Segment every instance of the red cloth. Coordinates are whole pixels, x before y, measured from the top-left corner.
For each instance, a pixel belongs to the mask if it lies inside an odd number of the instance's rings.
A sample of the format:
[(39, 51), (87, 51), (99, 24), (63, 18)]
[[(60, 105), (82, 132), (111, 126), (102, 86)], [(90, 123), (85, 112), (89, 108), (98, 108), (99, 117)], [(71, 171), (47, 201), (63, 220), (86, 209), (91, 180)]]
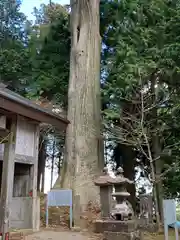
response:
[(9, 233), (6, 233), (5, 236), (5, 240), (9, 240)]
[(29, 193), (29, 196), (32, 197), (33, 195), (32, 189)]

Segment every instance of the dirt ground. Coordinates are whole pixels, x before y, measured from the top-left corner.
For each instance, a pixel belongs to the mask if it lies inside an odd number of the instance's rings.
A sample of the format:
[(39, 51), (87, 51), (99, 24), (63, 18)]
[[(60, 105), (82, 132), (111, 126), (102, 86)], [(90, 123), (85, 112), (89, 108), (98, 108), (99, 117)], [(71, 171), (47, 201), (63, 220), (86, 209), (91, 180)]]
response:
[(35, 233), (27, 237), (26, 236), (26, 240), (57, 240), (61, 239), (68, 240), (88, 240), (88, 237), (81, 234), (82, 233), (72, 232), (62, 232), (46, 231), (40, 231), (42, 232)]
[[(155, 233), (156, 234), (146, 234), (145, 232), (144, 236), (144, 240), (164, 240), (165, 238), (164, 239), (164, 234), (163, 233), (159, 234)], [(175, 234), (174, 230), (170, 230), (169, 233), (169, 240), (175, 240)]]
[(100, 235), (92, 235), (88, 233), (79, 232), (65, 231), (57, 231), (49, 230), (47, 231), (42, 231), (32, 234), (28, 236), (26, 236), (25, 240), (61, 240), (59, 239), (68, 240), (98, 240), (102, 239)]
[[(42, 231), (26, 236), (25, 240), (57, 240), (61, 239), (66, 240), (101, 240), (103, 239), (101, 235), (91, 234), (86, 233), (82, 232), (61, 231), (48, 230), (44, 231)], [(144, 234), (144, 240), (164, 240), (164, 235), (162, 234), (156, 235), (158, 234)], [(174, 240), (175, 238), (174, 231), (170, 231), (169, 236), (169, 240)]]

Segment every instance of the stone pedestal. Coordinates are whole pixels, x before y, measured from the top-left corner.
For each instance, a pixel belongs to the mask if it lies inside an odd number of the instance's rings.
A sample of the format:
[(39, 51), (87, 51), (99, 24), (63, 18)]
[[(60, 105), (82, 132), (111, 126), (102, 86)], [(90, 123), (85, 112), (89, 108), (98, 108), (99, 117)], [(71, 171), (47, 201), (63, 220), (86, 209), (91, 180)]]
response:
[(142, 194), (141, 196), (140, 194), (140, 215), (141, 225), (145, 226), (146, 225), (152, 224), (153, 222), (153, 199), (151, 195)]
[(115, 220), (123, 221), (132, 220), (134, 216), (134, 214), (133, 209), (131, 205), (128, 201), (127, 199), (130, 195), (131, 194), (127, 192), (126, 187), (127, 184), (131, 184), (134, 182), (124, 177), (123, 172), (124, 172), (122, 168), (120, 167), (119, 166), (118, 170), (116, 178), (115, 178), (108, 180), (109, 183), (115, 186), (115, 193), (112, 193), (112, 196), (116, 198), (116, 205), (112, 208), (111, 215)]
[(101, 209), (101, 218), (104, 219), (109, 218), (111, 210), (112, 204), (112, 186), (110, 185), (106, 185), (104, 186), (100, 186), (100, 193)]
[[(102, 220), (97, 220), (95, 224), (95, 233), (104, 233), (104, 240), (142, 240), (141, 232), (137, 230), (137, 224), (134, 219), (134, 215), (132, 207), (130, 203), (128, 202), (127, 197), (131, 195), (126, 190), (126, 184), (132, 184), (133, 182), (123, 176), (123, 170), (120, 166), (118, 169), (118, 175), (114, 178), (105, 177), (101, 177), (94, 183), (100, 187), (101, 197)], [(115, 206), (111, 209), (112, 205), (112, 198), (110, 198), (110, 193), (112, 190), (112, 186), (109, 190), (108, 182), (110, 186), (114, 185), (115, 189), (115, 193), (112, 193), (111, 195), (116, 198), (116, 202)]]
[(100, 187), (100, 192), (101, 210), (101, 217), (102, 219), (106, 219), (109, 218), (111, 210), (112, 204), (112, 186), (108, 181), (112, 180), (108, 173), (108, 169), (105, 167), (103, 170), (103, 175), (102, 175), (95, 180), (95, 185)]
[(104, 233), (105, 231), (116, 232), (125, 232), (130, 233), (134, 231), (137, 227), (137, 225), (135, 221), (128, 221), (124, 222), (108, 219), (110, 220), (97, 220), (95, 226), (95, 232), (98, 233)]

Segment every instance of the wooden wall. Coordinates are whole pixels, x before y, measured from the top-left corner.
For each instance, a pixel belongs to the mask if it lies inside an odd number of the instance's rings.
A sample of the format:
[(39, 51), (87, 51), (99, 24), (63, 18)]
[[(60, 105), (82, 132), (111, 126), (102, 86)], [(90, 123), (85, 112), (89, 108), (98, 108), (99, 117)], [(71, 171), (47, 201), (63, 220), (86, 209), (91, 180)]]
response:
[[(16, 145), (15, 149), (16, 157), (15, 162), (25, 163), (30, 164), (34, 164), (35, 149), (35, 143), (36, 125), (33, 123), (32, 123), (26, 119), (21, 117), (18, 117), (17, 122)], [(0, 144), (0, 159), (2, 162), (3, 158), (4, 148), (4, 144)], [(0, 127), (5, 127), (6, 123), (5, 117), (0, 117)]]
[(16, 142), (16, 146), (15, 150), (16, 154), (27, 156), (29, 156), (33, 157), (34, 155), (34, 150), (35, 132), (35, 125), (19, 118), (17, 124), (17, 129)]

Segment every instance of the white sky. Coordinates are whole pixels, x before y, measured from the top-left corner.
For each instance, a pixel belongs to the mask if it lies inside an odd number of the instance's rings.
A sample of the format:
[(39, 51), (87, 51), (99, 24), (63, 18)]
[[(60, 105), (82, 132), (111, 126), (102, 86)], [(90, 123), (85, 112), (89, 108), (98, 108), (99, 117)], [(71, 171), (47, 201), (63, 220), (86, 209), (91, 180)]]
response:
[[(49, 0), (23, 0), (22, 3), (21, 8), (20, 10), (27, 16), (29, 20), (33, 20), (34, 18), (32, 14), (33, 10), (34, 6), (35, 7), (39, 8), (41, 4), (48, 4), (49, 2)], [(50, 188), (50, 183), (51, 173), (50, 169), (46, 168), (45, 175), (45, 192), (47, 192)], [(55, 0), (51, 2), (62, 4), (69, 4), (70, 0)], [(55, 173), (54, 172), (54, 182), (53, 180), (54, 184), (57, 178), (57, 174)]]
[[(25, 13), (25, 14), (28, 18), (29, 20), (33, 20), (32, 11), (33, 13), (33, 8), (36, 7), (38, 8), (40, 5), (44, 3), (44, 4), (48, 4), (49, 2), (49, 0), (22, 0), (21, 11)], [(65, 4), (69, 4), (70, 2), (70, 0), (54, 0), (51, 2), (62, 4), (62, 5)]]

